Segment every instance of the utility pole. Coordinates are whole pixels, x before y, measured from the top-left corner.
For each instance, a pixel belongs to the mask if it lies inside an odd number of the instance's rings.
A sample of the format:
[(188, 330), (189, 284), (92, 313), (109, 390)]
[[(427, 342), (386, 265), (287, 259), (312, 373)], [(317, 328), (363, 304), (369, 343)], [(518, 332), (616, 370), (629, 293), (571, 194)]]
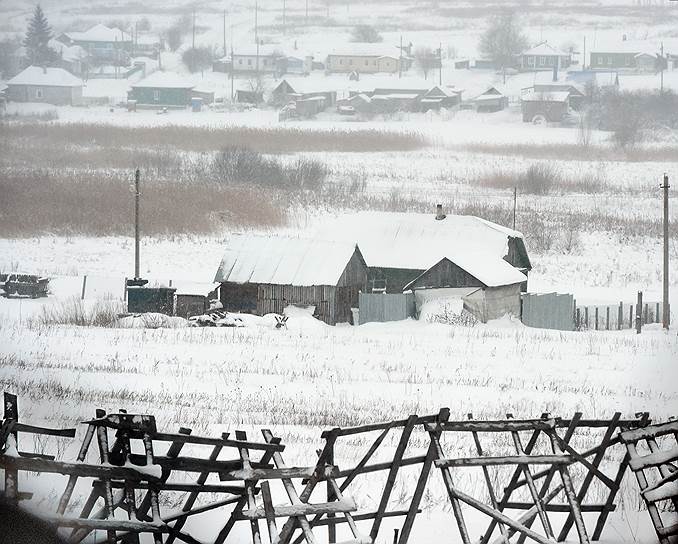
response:
[(256, 51), (256, 73), (257, 91), (258, 93), (259, 81), (259, 59), (260, 47), (258, 35), (258, 2), (255, 2), (255, 29)]
[(226, 19), (227, 13), (225, 9), (223, 12), (223, 53), (224, 57), (225, 57), (227, 53), (226, 44)]
[(402, 34), (400, 37), (400, 45), (399, 66), (399, 79), (402, 78), (402, 73), (403, 53), (403, 47)]
[(582, 62), (582, 70), (585, 70), (586, 68), (586, 36), (584, 35), (583, 55)]
[(660, 78), (661, 78), (660, 85), (660, 94), (663, 94), (664, 90), (664, 49), (663, 40), (661, 43), (661, 51), (660, 56), (661, 56), (660, 60), (661, 64), (660, 69), (661, 67)]
[(439, 48), (439, 85), (442, 86), (442, 44), (440, 41)]
[(670, 188), (668, 174), (664, 174), (663, 184), (659, 187), (663, 189), (663, 243), (663, 309), (662, 320), (663, 328), (669, 330), (670, 320), (669, 293), (669, 186)]
[(305, 3), (305, 25), (308, 26), (308, 17), (309, 13), (308, 8), (308, 0), (306, 0)]
[(283, 34), (286, 34), (286, 2), (287, 1), (283, 0), (282, 20), (283, 28)]
[(234, 75), (235, 71), (234, 52), (234, 46), (233, 29), (232, 18), (231, 20), (230, 30), (231, 44), (231, 69), (230, 73), (231, 79), (231, 101), (234, 101)]
[(192, 49), (195, 49), (195, 44), (196, 24), (196, 14), (195, 9), (194, 7), (192, 14)]
[(135, 201), (135, 277), (134, 275), (135, 280), (140, 279), (140, 227), (139, 222), (140, 200), (140, 171), (137, 167), (135, 171), (135, 183), (134, 187)]
[(513, 194), (513, 230), (517, 229), (516, 228), (516, 218), (517, 198), (517, 187), (514, 187)]

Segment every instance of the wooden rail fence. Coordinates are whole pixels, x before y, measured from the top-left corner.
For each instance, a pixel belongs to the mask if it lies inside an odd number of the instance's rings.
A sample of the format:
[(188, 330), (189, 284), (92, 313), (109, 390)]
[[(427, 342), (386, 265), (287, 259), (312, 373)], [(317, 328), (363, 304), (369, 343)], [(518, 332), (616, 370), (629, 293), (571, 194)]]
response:
[[(71, 544), (84, 541), (138, 543), (140, 534), (149, 533), (155, 543), (198, 542), (184, 527), (189, 517), (224, 508), (224, 522), (213, 542), (224, 544), (238, 521), (249, 525), (253, 544), (318, 543), (318, 528), (327, 527), (327, 542), (336, 544), (338, 525), (346, 524), (355, 544), (375, 543), (386, 518), (403, 518), (393, 543), (408, 544), (433, 468), (440, 472), (463, 544), (472, 542), (464, 517), (464, 505), (484, 514), (491, 520), (479, 543), (507, 544), (514, 535), (520, 544), (527, 539), (544, 544), (564, 541), (574, 526), (580, 544), (599, 539), (628, 467), (635, 471), (649, 509), (654, 500), (670, 497), (676, 503), (676, 450), (660, 453), (655, 437), (678, 433), (675, 422), (654, 428), (646, 412), (624, 420), (618, 412), (609, 419), (585, 419), (580, 412), (567, 420), (545, 414), (535, 419), (475, 420), (470, 413), (465, 420), (452, 421), (447, 407), (435, 414), (345, 428), (332, 428), (321, 433), (324, 444), (313, 465), (291, 468), (283, 460), (284, 444), (268, 429), (261, 430), (262, 440), (252, 440), (241, 430), (215, 437), (195, 436), (190, 429), (180, 428), (176, 434), (158, 431), (154, 416), (97, 410), (94, 418), (88, 421), (75, 462), (59, 460), (50, 454), (20, 450), (23, 433), (75, 439), (76, 429), (52, 429), (20, 423), (17, 397), (4, 393), (4, 416), (0, 430), (0, 466), (4, 471), (6, 499), (15, 503), (32, 497), (19, 489), (21, 471), (63, 474), (67, 479), (54, 515), (46, 517)], [(356, 478), (384, 473), (375, 511), (360, 511), (354, 498)], [(403, 466), (415, 471), (416, 483), (403, 508), (388, 509)], [(336, 464), (336, 449), (343, 439), (370, 445), (344, 468)], [(458, 471), (481, 470), (487, 500), (478, 499), (478, 489), (464, 489), (456, 478)], [(77, 515), (73, 503), (76, 486), (86, 482), (92, 486)], [(471, 444), (464, 457), (448, 457), (444, 451), (465, 441)], [(180, 511), (169, 511), (162, 506), (177, 493), (182, 493)], [(589, 498), (592, 483), (607, 490), (603, 499), (593, 503)], [(660, 482), (648, 483), (642, 470), (659, 467)], [(633, 448), (644, 439), (651, 449), (651, 455), (640, 458)], [(415, 433), (424, 440), (420, 455), (409, 454)], [(678, 527), (662, 528), (650, 508), (660, 538)], [(96, 442), (99, 463), (88, 462), (88, 451)], [(582, 512), (597, 513), (595, 524), (587, 528)], [(567, 513), (559, 528), (549, 516), (551, 512)], [(610, 463), (615, 447), (623, 452), (616, 463)], [(512, 475), (502, 490), (498, 475)], [(383, 446), (388, 437), (395, 447), (386, 454)], [(579, 452), (576, 446), (585, 443), (588, 449)], [(502, 440), (484, 441), (487, 434)], [(539, 531), (531, 528), (538, 519)], [(97, 530), (106, 536), (89, 535)], [(508, 513), (523, 512), (518, 518)], [(193, 455), (184, 455), (185, 446)]]

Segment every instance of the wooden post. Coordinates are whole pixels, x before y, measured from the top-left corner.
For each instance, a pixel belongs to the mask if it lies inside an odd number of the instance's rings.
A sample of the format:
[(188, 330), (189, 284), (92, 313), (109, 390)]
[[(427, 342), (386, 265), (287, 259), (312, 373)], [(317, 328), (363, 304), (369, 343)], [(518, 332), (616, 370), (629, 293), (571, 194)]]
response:
[(581, 315), (580, 308), (576, 308), (576, 330), (581, 330)]
[(588, 329), (589, 327), (589, 311), (588, 306), (584, 308), (585, 318), (585, 328)]
[(649, 314), (649, 306), (646, 302), (644, 306), (644, 316), (643, 314), (644, 320), (643, 324), (648, 324), (649, 322), (649, 318), (648, 320)]
[[(327, 513), (328, 523), (328, 544), (336, 544), (336, 526), (334, 522), (335, 515), (332, 513)], [(328, 479), (327, 484), (327, 502), (329, 503), (335, 501), (336, 497), (331, 483)], [(334, 444), (333, 442), (328, 452), (327, 459), (327, 464), (334, 465)]]
[(637, 295), (636, 314), (635, 318), (636, 322), (636, 330), (637, 334), (641, 334), (642, 322), (643, 294), (640, 290)]
[[(6, 499), (9, 503), (14, 505), (18, 504), (18, 470), (14, 469), (5, 469), (5, 493)], [(6, 392), (4, 394), (4, 422), (8, 423), (12, 421), (18, 422), (18, 405), (17, 396)], [(18, 431), (12, 431), (8, 437), (12, 439), (18, 452)]]
[(599, 309), (597, 305), (595, 308), (595, 330), (597, 331), (599, 328)]
[(619, 306), (618, 313), (617, 330), (621, 330), (623, 326), (623, 302), (620, 301)]
[(629, 328), (632, 329), (634, 328), (633, 319), (633, 315), (634, 305), (632, 304), (630, 304), (629, 311)]
[(85, 296), (87, 279), (87, 275), (84, 275), (83, 278), (82, 288), (81, 295), (81, 300), (84, 300)]
[(125, 277), (124, 282), (124, 287), (123, 302), (127, 302), (127, 297), (128, 287), (127, 285), (128, 279), (129, 278)]
[(658, 301), (656, 304), (655, 317), (654, 323), (659, 323), (660, 321), (660, 304)]
[(399, 533), (398, 529), (394, 529), (394, 531), (393, 544), (398, 544), (398, 539)]
[(610, 307), (608, 306), (606, 306), (606, 330), (610, 331)]

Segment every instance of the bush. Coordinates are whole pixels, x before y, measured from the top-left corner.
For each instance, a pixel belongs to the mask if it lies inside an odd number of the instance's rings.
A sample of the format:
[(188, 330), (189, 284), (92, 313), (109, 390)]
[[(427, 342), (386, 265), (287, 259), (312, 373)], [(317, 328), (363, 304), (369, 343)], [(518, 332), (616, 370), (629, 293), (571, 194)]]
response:
[(556, 168), (545, 163), (538, 163), (530, 166), (525, 173), (519, 180), (519, 190), (524, 193), (539, 195), (545, 195), (550, 193), (554, 185), (558, 182), (559, 174)]
[(211, 66), (213, 59), (213, 53), (211, 49), (207, 47), (188, 48), (182, 55), (182, 60), (191, 73), (206, 69)]
[(84, 300), (74, 297), (64, 301), (60, 301), (51, 305), (42, 306), (42, 311), (29, 322), (29, 326), (73, 325), (78, 326), (113, 327), (117, 325), (118, 315), (124, 311), (124, 304), (120, 301), (111, 300), (99, 301), (88, 307)]
[(375, 43), (382, 42), (383, 38), (375, 28), (369, 25), (358, 25), (353, 29), (352, 36), (352, 41), (362, 43)]
[(291, 190), (300, 190), (307, 189), (316, 190), (322, 187), (328, 173), (324, 164), (318, 160), (306, 158), (298, 158), (293, 163), (285, 165), (274, 158), (267, 158), (262, 154), (249, 148), (241, 146), (230, 146), (223, 149), (217, 154), (212, 163), (212, 174), (215, 181), (223, 183), (236, 184), (247, 184)]

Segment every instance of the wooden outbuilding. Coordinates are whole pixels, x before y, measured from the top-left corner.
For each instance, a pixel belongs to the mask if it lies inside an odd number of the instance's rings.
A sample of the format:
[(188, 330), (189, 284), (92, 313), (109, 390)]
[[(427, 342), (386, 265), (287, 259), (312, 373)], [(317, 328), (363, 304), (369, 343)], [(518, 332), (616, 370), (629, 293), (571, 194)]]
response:
[(225, 310), (263, 315), (270, 313), (282, 314), (287, 306), (313, 307), (315, 316), (330, 325), (342, 322), (350, 322), (352, 318), (351, 308), (358, 307), (358, 293), (364, 289), (367, 279), (367, 268), (362, 254), (354, 243), (349, 243), (278, 236), (237, 235), (231, 238), (214, 280), (221, 284), (221, 302)]
[[(474, 216), (448, 215), (439, 207), (434, 214), (375, 212), (363, 212), (344, 216), (327, 222), (320, 230), (318, 237), (339, 237), (343, 240), (357, 243), (368, 267), (366, 292), (400, 293), (412, 282), (445, 258), (463, 267), (460, 263), (481, 260), (506, 271), (505, 263), (525, 276), (513, 276), (522, 280), (521, 289), (527, 290), (527, 275), (532, 268), (521, 233)], [(478, 282), (460, 287), (480, 286)]]

